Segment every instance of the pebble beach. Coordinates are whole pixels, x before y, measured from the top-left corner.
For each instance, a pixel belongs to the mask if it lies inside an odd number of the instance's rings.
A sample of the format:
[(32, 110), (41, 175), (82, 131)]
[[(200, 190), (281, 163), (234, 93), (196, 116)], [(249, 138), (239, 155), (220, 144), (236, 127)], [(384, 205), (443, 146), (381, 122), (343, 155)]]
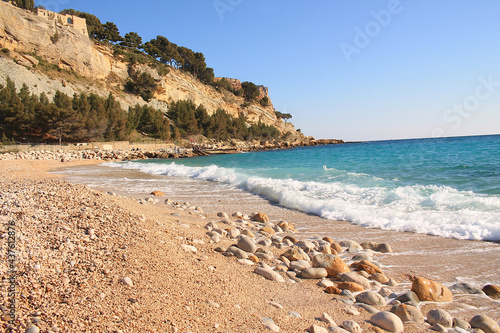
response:
[[(219, 204), (214, 197), (214, 204), (180, 201), (167, 193), (146, 191), (139, 197), (67, 182), (64, 178), (47, 172), (55, 168), (99, 163), (116, 157), (110, 155), (66, 156), (40, 154), (37, 158), (11, 158), (0, 162), (1, 206), (0, 273), (2, 277), (0, 329), (7, 332), (329, 332), (500, 332), (500, 290), (498, 283), (500, 244), (453, 240), (432, 236), (367, 229), (339, 221), (329, 235), (315, 230), (313, 222), (305, 232), (300, 220), (305, 214), (285, 211), (264, 203), (252, 211), (241, 211), (241, 207)], [(8, 260), (14, 239), (15, 288)], [(15, 311), (11, 312), (10, 287), (15, 289)], [(470, 279), (481, 274), (493, 278), (490, 284), (484, 277), (475, 282)], [(9, 225), (15, 228), (15, 238), (9, 237)]]

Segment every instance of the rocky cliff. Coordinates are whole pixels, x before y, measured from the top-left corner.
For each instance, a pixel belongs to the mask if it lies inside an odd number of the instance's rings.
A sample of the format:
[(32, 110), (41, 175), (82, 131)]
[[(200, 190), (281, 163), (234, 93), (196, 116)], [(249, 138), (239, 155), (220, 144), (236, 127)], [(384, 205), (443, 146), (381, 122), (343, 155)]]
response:
[[(168, 102), (186, 99), (191, 100), (195, 103), (204, 105), (210, 115), (220, 107), (235, 118), (242, 113), (247, 117), (249, 123), (256, 123), (260, 121), (268, 125), (273, 125), (283, 133), (291, 132), (294, 139), (306, 139), (303, 135), (297, 132), (291, 124), (278, 119), (271, 103), (266, 108), (258, 104), (244, 105), (244, 99), (224, 90), (218, 91), (214, 87), (203, 84), (187, 73), (171, 68), (167, 75), (162, 76), (155, 70), (145, 65), (137, 65), (130, 68), (129, 64), (113, 54), (111, 47), (94, 44), (83, 31), (49, 16), (39, 16), (31, 12), (20, 9), (8, 3), (0, 2), (0, 46), (3, 50), (3, 57), (0, 57), (0, 84), (10, 75), (19, 88), (22, 83), (26, 83), (32, 92), (42, 92), (51, 93), (58, 89), (70, 95), (75, 92), (92, 92), (107, 96), (111, 92), (115, 95), (125, 109), (131, 105), (146, 103), (137, 97), (123, 92), (123, 85), (131, 76), (146, 70), (159, 84), (153, 100), (148, 104), (166, 111)], [(65, 80), (46, 73), (37, 66), (38, 62), (35, 56), (76, 75), (72, 80)], [(263, 87), (262, 94), (268, 94), (267, 88)]]

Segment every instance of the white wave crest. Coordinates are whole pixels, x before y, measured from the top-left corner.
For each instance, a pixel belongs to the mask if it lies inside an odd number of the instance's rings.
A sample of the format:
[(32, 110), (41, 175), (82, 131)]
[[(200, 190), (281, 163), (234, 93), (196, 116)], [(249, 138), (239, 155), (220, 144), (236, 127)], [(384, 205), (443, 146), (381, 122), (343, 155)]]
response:
[(308, 213), (312, 213), (328, 219), (349, 221), (362, 226), (386, 229), (431, 234), (449, 238), (500, 241), (500, 196), (479, 194), (469, 191), (461, 191), (445, 186), (423, 186), (419, 185), (390, 188), (384, 187), (365, 187), (339, 182), (322, 183), (313, 181), (305, 182), (295, 180), (254, 177), (250, 177), (234, 170), (213, 165), (202, 167), (190, 167), (176, 164), (138, 163), (134, 162), (120, 163), (113, 162), (104, 165), (137, 170), (151, 174), (193, 178), (230, 184), (261, 196), (283, 206)]

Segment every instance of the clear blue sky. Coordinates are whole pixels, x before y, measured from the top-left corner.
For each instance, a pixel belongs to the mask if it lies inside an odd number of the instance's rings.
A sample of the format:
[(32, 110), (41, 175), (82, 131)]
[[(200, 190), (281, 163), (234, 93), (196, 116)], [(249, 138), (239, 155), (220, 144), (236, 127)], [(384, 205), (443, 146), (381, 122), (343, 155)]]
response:
[(138, 32), (145, 42), (161, 34), (173, 42), (203, 53), (209, 66), (214, 68), (215, 75), (235, 78), (268, 86), (276, 110), (293, 114), (292, 122), (306, 134), (321, 138), (341, 138), (347, 140), (372, 140), (440, 136), (500, 134), (500, 0), (402, 0), (398, 1), (336, 0), (301, 1), (295, 0), (164, 0), (160, 1), (70, 0), (36, 0), (36, 5), (45, 5), (50, 11), (71, 8), (95, 14), (102, 22), (111, 21), (117, 25), (122, 35), (130, 31)]

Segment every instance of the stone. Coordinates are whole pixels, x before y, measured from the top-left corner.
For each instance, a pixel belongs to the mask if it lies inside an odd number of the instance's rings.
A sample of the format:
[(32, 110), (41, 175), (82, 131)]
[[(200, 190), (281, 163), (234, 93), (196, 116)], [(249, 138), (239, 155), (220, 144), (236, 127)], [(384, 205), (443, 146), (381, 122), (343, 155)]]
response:
[(361, 292), (365, 290), (363, 286), (357, 283), (353, 282), (341, 282), (336, 284), (336, 287), (343, 290), (349, 290), (349, 291), (354, 293), (357, 292)]
[(353, 282), (363, 286), (364, 289), (370, 289), (370, 281), (362, 276), (355, 272), (348, 272), (346, 273), (341, 273), (337, 275), (337, 279), (339, 279), (344, 282)]
[(368, 260), (362, 260), (360, 261), (355, 263), (351, 265), (356, 271), (365, 271), (369, 274), (378, 273), (383, 273), (381, 269), (379, 267)]
[(485, 293), (479, 288), (468, 283), (457, 283), (450, 287), (451, 291), (455, 293), (471, 294), (484, 295)]
[(273, 235), (277, 232), (275, 230), (269, 227), (265, 226), (266, 227), (263, 227), (258, 231), (262, 233), (262, 232), (272, 235)]
[(251, 253), (255, 253), (257, 249), (257, 247), (254, 241), (250, 237), (246, 236), (241, 236), (239, 240), (238, 239), (237, 247), (241, 249), (246, 252)]
[(451, 315), (446, 311), (442, 309), (432, 309), (434, 310), (430, 310), (427, 314), (427, 320), (430, 325), (439, 324), (445, 327), (452, 327), (453, 323), (453, 319)]
[(340, 246), (341, 246), (347, 249), (347, 251), (352, 252), (358, 252), (362, 250), (364, 250), (363, 249), (360, 244), (354, 241), (350, 240), (340, 241)]
[(459, 328), (463, 329), (468, 330), (471, 328), (471, 325), (466, 321), (460, 318), (454, 317), (453, 320), (453, 327), (455, 328)]
[(223, 212), (219, 212), (218, 211), (217, 216), (224, 219), (228, 219), (229, 217), (229, 215), (227, 213)]
[(124, 279), (123, 277), (121, 281), (124, 285), (129, 286), (133, 286), (133, 284), (132, 280), (128, 277), (124, 277)]
[(366, 241), (368, 242), (364, 242), (360, 243), (361, 247), (366, 250), (366, 249), (373, 250), (377, 247), (378, 244), (375, 243), (370, 241)]
[(328, 333), (328, 330), (325, 328), (321, 327), (317, 325), (313, 325), (309, 327), (308, 332), (311, 333)]
[(332, 325), (328, 327), (328, 332), (333, 333), (348, 333), (350, 332), (338, 326)]
[(268, 267), (256, 267), (254, 271), (256, 274), (260, 275), (269, 280), (279, 282), (283, 282), (285, 281), (283, 277), (277, 272), (272, 270), (272, 268)]
[(359, 253), (355, 254), (352, 258), (352, 261), (358, 261), (367, 260), (371, 260), (373, 256), (373, 255), (371, 251), (365, 251), (367, 252)]
[(497, 322), (496, 322), (491, 318), (485, 315), (476, 315), (471, 319), (469, 323), (473, 329), (474, 328), (480, 329), (482, 330), (486, 333), (500, 333), (500, 327)]
[(402, 321), (403, 322), (411, 322), (422, 323), (426, 320), (425, 319), (419, 308), (416, 307), (411, 305), (405, 304), (401, 304), (396, 307), (394, 314), (398, 316)]
[(262, 252), (256, 252), (255, 255), (257, 258), (264, 260), (271, 260), (272, 258), (272, 256), (270, 254)]
[(382, 306), (386, 305), (386, 302), (383, 296), (376, 292), (372, 291), (366, 291), (361, 293), (356, 296), (356, 301), (362, 303), (374, 306)]
[(286, 258), (290, 261), (302, 260), (304, 259), (302, 255), (299, 251), (299, 250), (295, 248), (291, 248), (281, 255)]
[(253, 221), (264, 223), (268, 223), (270, 222), (268, 216), (265, 214), (261, 212), (257, 212), (259, 213), (254, 214), (251, 219)]
[(328, 273), (328, 277), (331, 277), (335, 278), (340, 273), (350, 272), (350, 270), (343, 260), (338, 256), (331, 254), (319, 254), (313, 257), (313, 267), (322, 267), (326, 269)]
[(357, 316), (361, 314), (358, 310), (358, 309), (348, 303), (345, 303), (349, 305), (346, 309), (345, 307), (345, 312), (350, 315)]
[(342, 290), (334, 286), (329, 286), (324, 289), (324, 292), (331, 294), (341, 294)]
[(402, 303), (406, 303), (410, 302), (415, 303), (419, 303), (420, 301), (417, 295), (413, 291), (409, 291), (409, 292), (404, 293), (395, 298), (397, 299), (396, 300), (401, 302)]
[(315, 250), (316, 246), (313, 242), (305, 240), (304, 241), (300, 241), (295, 243), (294, 245), (298, 247), (304, 251), (305, 253), (309, 253)]
[(232, 239), (233, 239), (237, 238), (240, 234), (241, 233), (239, 229), (235, 228), (234, 228), (228, 231), (228, 237)]
[(270, 302), (269, 303), (269, 304), (277, 308), (282, 309), (283, 309), (283, 306), (280, 304), (276, 302), (272, 301)]
[(256, 255), (252, 254), (247, 257), (254, 263), (259, 263), (260, 260), (259, 259)]
[(342, 247), (338, 244), (334, 242), (331, 242), (330, 246), (332, 250), (336, 251), (337, 253), (341, 253), (343, 251)]
[(450, 290), (446, 287), (436, 282), (419, 277), (414, 277), (413, 279), (411, 291), (415, 292), (420, 301), (446, 302), (449, 302), (453, 300), (453, 296)]
[(304, 269), (311, 268), (311, 265), (309, 261), (303, 260), (298, 260), (296, 261), (292, 261), (290, 264), (290, 269), (295, 270), (303, 271)]
[(283, 241), (288, 240), (290, 240), (291, 243), (294, 244), (298, 242), (299, 240), (295, 237), (288, 235), (284, 237), (283, 240)]
[(333, 326), (337, 326), (335, 322), (332, 318), (328, 313), (324, 312), (321, 317), (321, 320), (326, 323), (330, 326), (333, 325)]
[(28, 328), (25, 332), (26, 333), (39, 333), (40, 331), (40, 329), (36, 326), (32, 326)]
[(230, 246), (226, 251), (231, 253), (239, 259), (248, 259), (249, 256), (247, 252), (235, 246)]
[(241, 234), (247, 236), (251, 238), (255, 238), (255, 236), (251, 231), (247, 229), (243, 229), (241, 232)]
[(152, 194), (150, 195), (157, 196), (164, 196), (164, 193), (160, 191), (154, 191), (150, 193)]
[(197, 253), (197, 248), (195, 246), (184, 244), (180, 244), (181, 249), (182, 249), (187, 252), (196, 253)]
[(438, 323), (436, 323), (430, 328), (434, 331), (439, 332), (444, 332), (442, 333), (448, 332), (448, 329), (444, 326)]
[[(384, 297), (389, 297), (389, 296), (394, 294), (393, 290), (386, 287), (382, 287), (379, 291), (380, 294)], [(392, 296), (391, 298), (393, 298)]]
[(373, 250), (378, 251), (376, 252), (387, 253), (392, 253), (393, 251), (391, 247), (388, 243), (380, 243), (382, 244), (378, 244)]
[(318, 286), (324, 288), (331, 287), (329, 286), (334, 286), (333, 280), (332, 282), (330, 279), (322, 279), (321, 281), (317, 283)]
[(327, 273), (326, 269), (322, 268), (309, 268), (302, 270), (302, 271), (300, 276), (304, 279), (319, 279), (327, 277), (328, 273)]
[(356, 303), (355, 305), (356, 307), (364, 310), (365, 311), (370, 314), (374, 314), (379, 312), (381, 311), (377, 309), (370, 305), (362, 303)]
[(372, 273), (369, 278), (372, 280), (376, 281), (382, 284), (388, 283), (390, 279), (385, 276), (385, 274), (381, 273)]
[(289, 313), (289, 317), (296, 318), (301, 318), (301, 314), (295, 311), (290, 311)]
[(400, 318), (396, 315), (390, 312), (386, 311), (382, 311), (373, 315), (369, 320), (372, 324), (385, 330), (391, 332), (399, 333), (404, 331), (404, 327), (403, 323)]
[(346, 289), (342, 290), (342, 291), (340, 295), (346, 297), (350, 298), (350, 299), (354, 298), (354, 296), (352, 292)]
[(358, 323), (354, 321), (348, 320), (346, 321), (344, 321), (341, 326), (348, 331), (352, 333), (361, 333), (362, 331), (362, 330)]
[(483, 287), (482, 290), (486, 295), (493, 299), (500, 299), (500, 287), (495, 285), (487, 285)]

